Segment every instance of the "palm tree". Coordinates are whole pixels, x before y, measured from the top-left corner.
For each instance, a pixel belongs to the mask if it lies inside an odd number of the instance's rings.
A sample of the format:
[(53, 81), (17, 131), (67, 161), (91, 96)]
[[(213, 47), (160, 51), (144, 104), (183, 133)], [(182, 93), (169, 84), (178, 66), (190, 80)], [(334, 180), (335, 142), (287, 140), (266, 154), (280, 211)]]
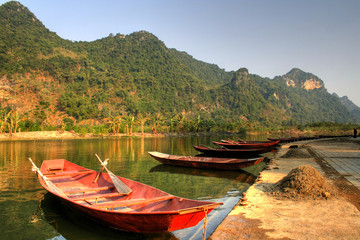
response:
[(178, 117), (177, 131), (180, 132), (183, 130), (184, 123), (185, 123), (186, 116), (183, 114), (179, 114)]
[(106, 123), (110, 124), (113, 134), (118, 134), (120, 129), (121, 124), (121, 120), (122, 116), (111, 116), (109, 117), (104, 119)]
[(170, 127), (169, 131), (172, 132), (175, 125), (176, 127), (178, 120), (178, 115), (176, 114), (172, 114), (170, 115), (169, 116), (168, 122)]
[(198, 115), (193, 121), (193, 127), (195, 132), (198, 132), (200, 130), (201, 120), (202, 122), (200, 115)]
[(160, 130), (161, 125), (163, 124), (164, 119), (161, 113), (159, 111), (158, 113), (154, 115), (153, 122), (153, 132), (156, 133)]
[(142, 134), (144, 134), (144, 126), (147, 120), (149, 120), (149, 116), (150, 115), (146, 114), (139, 113), (137, 116), (137, 122), (140, 123), (141, 131)]
[(124, 116), (125, 125), (127, 130), (127, 134), (132, 136), (133, 128), (137, 123), (137, 122), (135, 118), (135, 116), (128, 114), (125, 118)]

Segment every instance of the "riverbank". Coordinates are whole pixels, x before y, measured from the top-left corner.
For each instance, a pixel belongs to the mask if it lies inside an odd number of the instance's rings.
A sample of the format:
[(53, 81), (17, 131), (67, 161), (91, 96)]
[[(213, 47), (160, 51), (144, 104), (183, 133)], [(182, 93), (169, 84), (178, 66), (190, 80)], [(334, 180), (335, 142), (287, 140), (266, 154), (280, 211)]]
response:
[(12, 135), (8, 133), (0, 134), (0, 141), (5, 140), (15, 141), (18, 140), (45, 140), (68, 139), (82, 139), (103, 138), (101, 139), (110, 138), (135, 137), (147, 138), (150, 137), (156, 137), (158, 138), (170, 136), (174, 137), (191, 136), (202, 136), (229, 135), (229, 136), (233, 135), (235, 139), (240, 135), (236, 133), (227, 133), (219, 132), (221, 133), (210, 132), (188, 133), (180, 133), (174, 132), (168, 133), (164, 132), (158, 133), (134, 133), (130, 135), (124, 133), (112, 134), (113, 133), (105, 134), (98, 134), (88, 133), (84, 134), (71, 131), (33, 131), (31, 132), (18, 132)]
[[(63, 139), (79, 139), (102, 138), (110, 138), (133, 137), (161, 137), (172, 136), (176, 137), (187, 136), (191, 135), (194, 136), (204, 136), (225, 135), (234, 136), (234, 141), (238, 138), (240, 134), (232, 132), (204, 132), (184, 133), (172, 132), (168, 133), (164, 132), (158, 133), (133, 133), (132, 135), (128, 135), (124, 133), (112, 134), (113, 133), (105, 134), (83, 133), (77, 133), (73, 131), (61, 131), (57, 130), (55, 131), (40, 131), (22, 132), (18, 132), (12, 135), (8, 133), (0, 134), (0, 141), (7, 140), (40, 140)], [(247, 132), (246, 134), (249, 139), (257, 140), (259, 135), (270, 136), (275, 138), (282, 137), (291, 137), (307, 136), (326, 135), (351, 135), (351, 131), (302, 131), (292, 129), (284, 131), (260, 132)]]
[[(360, 139), (344, 138), (342, 139), (316, 140), (291, 143), (282, 146), (268, 166), (261, 174), (261, 180), (259, 180), (247, 190), (246, 195), (247, 201), (239, 202), (215, 231), (210, 238), (211, 240), (223, 239), (307, 239), (360, 239), (360, 190), (356, 186), (360, 181), (358, 177), (360, 173), (358, 165), (341, 174), (327, 161), (339, 161), (343, 158), (355, 162), (360, 161)], [(269, 192), (272, 186), (287, 175), (291, 170), (304, 165), (310, 166), (314, 168), (339, 190), (339, 196), (320, 199), (306, 199), (282, 198)], [(296, 151), (289, 147), (294, 145), (298, 147)]]
[(76, 133), (72, 131), (63, 131), (65, 132), (57, 131), (35, 131), (31, 132), (18, 132), (14, 134), (11, 137), (11, 135), (7, 133), (3, 134), (0, 134), (0, 141), (3, 140), (40, 140), (63, 139), (78, 139), (101, 138), (109, 138), (132, 137), (163, 137), (164, 135), (163, 134), (159, 134), (145, 133), (143, 134), (139, 133), (135, 133), (132, 135), (120, 134), (113, 135), (115, 134), (108, 134), (104, 135), (88, 133), (86, 134), (82, 134)]

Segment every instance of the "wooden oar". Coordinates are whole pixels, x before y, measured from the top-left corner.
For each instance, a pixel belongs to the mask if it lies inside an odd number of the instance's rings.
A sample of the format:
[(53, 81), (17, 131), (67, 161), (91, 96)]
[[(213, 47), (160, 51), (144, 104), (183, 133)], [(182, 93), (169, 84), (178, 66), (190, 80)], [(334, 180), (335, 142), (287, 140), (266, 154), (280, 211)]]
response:
[[(100, 170), (96, 176), (96, 177), (93, 183), (96, 183), (99, 177), (104, 169), (104, 166), (102, 166), (101, 170)], [(105, 159), (104, 163), (103, 161), (104, 165), (107, 165), (107, 161), (110, 159)]]
[(132, 189), (131, 189), (124, 183), (114, 174), (106, 167), (106, 162), (103, 162), (97, 154), (95, 154), (95, 155), (105, 170), (106, 170), (110, 177), (115, 187), (119, 193), (125, 194), (127, 195), (131, 193), (132, 191)]
[(38, 175), (42, 178), (45, 183), (52, 191), (61, 196), (66, 197), (66, 194), (60, 189), (52, 182), (45, 176), (43, 175), (39, 169), (32, 160), (31, 158), (28, 158), (33, 166), (32, 169), (32, 170), (37, 172)]

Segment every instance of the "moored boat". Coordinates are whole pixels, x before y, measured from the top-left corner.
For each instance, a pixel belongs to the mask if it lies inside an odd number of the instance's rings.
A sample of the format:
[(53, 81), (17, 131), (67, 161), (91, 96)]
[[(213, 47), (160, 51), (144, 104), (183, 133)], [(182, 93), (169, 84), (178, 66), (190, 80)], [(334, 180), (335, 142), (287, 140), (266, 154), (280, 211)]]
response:
[[(215, 208), (222, 204), (217, 202), (200, 201), (187, 199), (172, 195), (147, 185), (121, 177), (115, 176), (117, 180), (113, 179), (112, 173), (103, 165), (108, 172), (105, 173), (85, 168), (63, 159), (55, 160), (44, 160), (39, 170), (34, 164), (34, 169), (37, 173), (40, 184), (48, 191), (70, 207), (85, 216), (106, 226), (124, 231), (135, 232), (161, 232), (172, 231), (190, 227), (197, 225), (201, 220)], [(120, 189), (126, 189), (127, 187), (131, 190), (123, 192)], [(123, 184), (122, 188), (119, 188), (119, 184)]]
[(236, 149), (218, 148), (214, 148), (203, 146), (199, 146), (193, 145), (194, 149), (203, 153), (207, 155), (213, 156), (230, 157), (237, 157), (252, 156), (256, 156), (256, 155), (272, 151), (274, 149), (269, 148), (253, 149)]
[(213, 144), (230, 149), (256, 149), (273, 147), (274, 146), (280, 142), (280, 140), (270, 141), (240, 141), (242, 142), (228, 140), (224, 140), (220, 142), (213, 141)]
[(298, 141), (312, 140), (322, 138), (321, 136), (312, 136), (314, 137), (307, 136), (309, 137), (303, 136), (299, 136), (301, 137), (297, 137), (281, 138), (267, 138), (271, 141), (279, 141), (281, 143), (286, 143)]
[(282, 143), (285, 143), (301, 141), (310, 140), (314, 140), (326, 138), (343, 138), (352, 137), (352, 135), (320, 135), (316, 136), (301, 136), (297, 137), (279, 138), (267, 138), (272, 141), (279, 140), (281, 144)]
[(252, 166), (261, 163), (265, 157), (260, 157), (247, 159), (229, 158), (222, 158), (185, 156), (173, 155), (153, 151), (147, 153), (151, 156), (158, 161), (165, 164), (180, 166), (186, 167), (201, 168), (215, 169), (224, 170), (239, 170), (243, 168)]

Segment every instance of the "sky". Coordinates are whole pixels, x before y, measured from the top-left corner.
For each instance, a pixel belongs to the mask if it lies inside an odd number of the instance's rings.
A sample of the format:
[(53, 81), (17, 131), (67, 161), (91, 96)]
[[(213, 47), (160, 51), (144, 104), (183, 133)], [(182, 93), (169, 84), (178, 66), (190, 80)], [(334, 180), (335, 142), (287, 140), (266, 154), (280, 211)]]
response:
[[(18, 0), (25, 6), (51, 31), (55, 32), (62, 38), (75, 41), (91, 41), (106, 37), (110, 34), (129, 34), (142, 30), (148, 31), (158, 37), (167, 47), (186, 52), (198, 60), (217, 65), (221, 68), (230, 71), (245, 67), (253, 74), (271, 78), (285, 74), (295, 67), (315, 75), (322, 79), (329, 93), (337, 93), (340, 97), (346, 96), (360, 107), (360, 0), (191, 0), (63, 0), (59, 1), (39, 0)], [(0, 0), (0, 5), (8, 1)]]

